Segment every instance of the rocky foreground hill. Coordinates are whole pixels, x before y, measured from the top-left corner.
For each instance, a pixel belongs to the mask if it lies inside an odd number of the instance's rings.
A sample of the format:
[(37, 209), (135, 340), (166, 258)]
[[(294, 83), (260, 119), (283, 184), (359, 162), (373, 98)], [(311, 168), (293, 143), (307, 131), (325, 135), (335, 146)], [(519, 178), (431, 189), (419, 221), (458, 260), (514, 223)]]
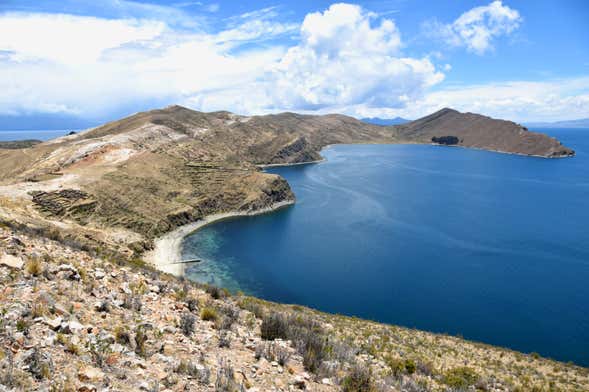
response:
[(0, 150), (0, 349), (0, 390), (223, 390), (344, 390), (348, 391), (480, 389), (485, 390), (548, 389), (587, 390), (589, 383), (586, 369), (444, 336), (315, 312), (306, 308), (268, 303), (251, 298), (228, 296), (221, 290), (201, 286), (160, 273), (144, 265), (142, 258), (153, 247), (155, 239), (177, 227), (219, 212), (253, 212), (295, 200), (288, 183), (281, 177), (263, 172), (258, 165), (308, 162), (321, 159), (320, 149), (334, 143), (438, 143), (549, 157), (571, 156), (573, 152), (552, 138), (528, 131), (514, 123), (446, 109), (429, 116), (400, 126), (376, 126), (341, 115), (311, 116), (291, 113), (247, 117), (225, 112), (202, 113), (175, 106), (134, 115), (87, 131), (39, 144)]
[(356, 392), (397, 391), (589, 391), (589, 369), (467, 341), (460, 338), (418, 331), (346, 317), (321, 313), (303, 307), (270, 303), (241, 295), (229, 296), (225, 291), (176, 278), (123, 259), (98, 255), (49, 238), (33, 228), (5, 222), (0, 228), (0, 391), (291, 391), (295, 390)]

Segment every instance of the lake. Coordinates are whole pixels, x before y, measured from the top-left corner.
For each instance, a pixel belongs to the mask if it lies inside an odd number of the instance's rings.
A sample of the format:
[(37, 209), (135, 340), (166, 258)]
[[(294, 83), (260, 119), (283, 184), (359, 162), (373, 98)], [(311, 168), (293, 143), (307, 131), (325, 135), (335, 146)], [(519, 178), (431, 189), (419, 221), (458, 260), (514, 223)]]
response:
[(0, 130), (0, 141), (6, 141), (25, 140), (29, 139), (40, 140), (44, 141), (52, 139), (66, 135), (73, 130), (30, 130), (20, 131)]
[(188, 269), (190, 279), (238, 290), (273, 301), (302, 304), (322, 310), (431, 331), (463, 336), (470, 339), (585, 365), (589, 363), (589, 129), (544, 130), (577, 151), (577, 157), (553, 160), (458, 148), (424, 145), (334, 145), (321, 153), (328, 160), (324, 163), (268, 169), (287, 179), (297, 197), (296, 205), (266, 215), (228, 220), (210, 225), (186, 238), (183, 244), (183, 258), (202, 258), (203, 262)]

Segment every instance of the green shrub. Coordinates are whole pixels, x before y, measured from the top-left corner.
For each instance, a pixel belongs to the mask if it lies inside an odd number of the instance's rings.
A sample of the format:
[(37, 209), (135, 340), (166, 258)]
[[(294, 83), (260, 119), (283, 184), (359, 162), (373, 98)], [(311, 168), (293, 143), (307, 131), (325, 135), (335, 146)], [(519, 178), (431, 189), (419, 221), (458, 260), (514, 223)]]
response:
[(201, 314), (201, 319), (207, 321), (216, 321), (218, 317), (217, 311), (214, 308), (210, 307), (206, 307), (202, 309)]
[(228, 290), (224, 288), (219, 288), (215, 286), (206, 286), (205, 291), (214, 299), (220, 299), (225, 298), (230, 296), (230, 294)]
[(250, 297), (244, 297), (239, 300), (238, 305), (241, 309), (247, 310), (254, 314), (256, 318), (261, 319), (264, 317), (265, 311), (263, 306), (256, 300)]
[(261, 327), (261, 336), (263, 340), (288, 339), (288, 332), (289, 322), (286, 316), (280, 313), (273, 312), (263, 317)]
[(41, 262), (37, 257), (33, 258), (26, 264), (25, 268), (26, 272), (33, 276), (39, 276), (42, 272), (42, 266)]
[(371, 374), (369, 369), (365, 365), (355, 364), (348, 374), (342, 381), (342, 392), (373, 392), (377, 390), (373, 384)]
[(18, 332), (21, 332), (25, 334), (25, 336), (28, 332), (29, 327), (29, 323), (24, 319), (20, 318), (22, 319), (17, 320), (16, 327)]
[(479, 377), (473, 369), (466, 367), (459, 367), (448, 370), (444, 376), (443, 382), (451, 387), (456, 388), (467, 388), (468, 386), (475, 385), (479, 379)]
[(137, 354), (143, 357), (146, 355), (147, 351), (145, 345), (148, 339), (145, 329), (141, 326), (137, 326), (136, 330), (135, 331), (135, 336), (134, 338), (136, 346), (135, 349), (136, 354)]
[(404, 364), (406, 372), (409, 374), (411, 374), (415, 373), (416, 369), (416, 365), (414, 360), (410, 359), (406, 359)]

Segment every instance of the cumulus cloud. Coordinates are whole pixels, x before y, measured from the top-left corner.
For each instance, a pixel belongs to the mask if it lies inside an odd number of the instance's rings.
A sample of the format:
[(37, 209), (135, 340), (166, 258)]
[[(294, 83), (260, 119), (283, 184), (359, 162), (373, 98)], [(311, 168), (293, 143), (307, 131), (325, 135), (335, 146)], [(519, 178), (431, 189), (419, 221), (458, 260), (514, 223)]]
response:
[(427, 58), (410, 58), (401, 56), (401, 36), (394, 22), (388, 19), (377, 20), (376, 14), (363, 10), (360, 6), (348, 4), (334, 4), (325, 11), (308, 14), (301, 25), (301, 41), (297, 46), (290, 48), (278, 65), (274, 68), (271, 76), (273, 89), (273, 99), (275, 107), (314, 109), (340, 105), (364, 104), (370, 106), (387, 106), (398, 107), (417, 97), (428, 87), (440, 82), (444, 77)]
[[(151, 98), (186, 103), (200, 110), (226, 109), (251, 113), (284, 110), (313, 110), (360, 103), (370, 106), (400, 107), (421, 95), (426, 88), (441, 81), (443, 76), (429, 59), (404, 57), (401, 52), (401, 36), (394, 22), (351, 4), (335, 4), (323, 12), (308, 14), (301, 25), (278, 22), (276, 8), (268, 8), (236, 16), (228, 21), (225, 28), (209, 34), (196, 28), (192, 32), (176, 28), (165, 22), (152, 19), (106, 19), (94, 17), (57, 14), (4, 13), (0, 15), (0, 72), (11, 77), (0, 79), (0, 87), (4, 93), (0, 99), (0, 113), (10, 113), (42, 111), (82, 114), (107, 112), (116, 106), (132, 101), (142, 102)], [(274, 42), (267, 45), (250, 45), (265, 40), (271, 41), (297, 32), (300, 36), (298, 45), (288, 48)]]
[[(559, 119), (565, 117), (584, 117), (589, 111), (589, 79), (580, 78), (545, 82), (518, 81), (468, 86), (448, 86), (440, 83), (452, 66), (435, 57), (410, 57), (404, 54), (404, 43), (394, 20), (350, 4), (335, 4), (320, 12), (308, 14), (300, 24), (281, 22), (278, 8), (267, 8), (224, 19), (223, 27), (213, 31), (205, 24), (180, 26), (170, 18), (158, 19), (147, 11), (137, 18), (125, 17), (107, 18), (66, 14), (10, 12), (0, 14), (0, 114), (16, 115), (42, 113), (71, 114), (87, 118), (109, 118), (122, 107), (133, 109), (155, 107), (175, 103), (206, 111), (223, 109), (245, 114), (274, 112), (286, 110), (321, 113), (336, 112), (363, 117), (393, 117), (399, 115), (410, 118), (416, 118), (445, 106), (515, 119)], [(468, 11), (453, 23), (451, 29), (461, 44), (478, 51), (488, 50), (497, 32), (513, 29), (520, 19), (519, 14), (498, 2)], [(486, 34), (479, 32), (479, 25), (493, 33)], [(178, 15), (170, 10), (166, 15)]]
[(243, 43), (263, 38), (267, 39), (291, 32), (295, 27), (276, 22), (243, 19), (241, 23), (215, 33), (189, 32), (174, 29), (164, 22), (151, 19), (110, 19), (82, 16), (54, 14), (6, 13), (0, 15), (0, 89), (4, 92), (0, 96), (0, 114), (12, 114), (41, 112), (76, 114), (82, 116), (102, 116), (119, 107), (144, 102), (177, 102), (199, 92), (221, 90), (237, 85), (252, 83), (266, 70), (267, 65), (277, 62), (285, 51), (280, 46), (243, 50), (238, 55), (231, 52)]
[(477, 54), (481, 55), (493, 49), (493, 40), (499, 37), (507, 35), (517, 29), (522, 21), (522, 18), (517, 10), (513, 9), (508, 6), (503, 4), (501, 0), (497, 0), (485, 6), (476, 7), (464, 13), (452, 23), (448, 24), (443, 24), (436, 20), (430, 21), (424, 25), (429, 36), (440, 38), (450, 45), (458, 47), (465, 47), (469, 50)]

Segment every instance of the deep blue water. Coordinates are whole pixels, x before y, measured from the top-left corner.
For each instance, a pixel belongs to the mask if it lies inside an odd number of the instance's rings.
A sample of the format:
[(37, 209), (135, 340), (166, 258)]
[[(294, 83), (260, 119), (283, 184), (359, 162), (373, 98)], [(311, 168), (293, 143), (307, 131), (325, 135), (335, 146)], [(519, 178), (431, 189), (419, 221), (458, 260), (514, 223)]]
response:
[(0, 130), (0, 141), (10, 141), (32, 139), (40, 140), (45, 141), (66, 135), (72, 130), (41, 130), (19, 131), (6, 131)]
[(271, 169), (289, 181), (297, 197), (296, 205), (271, 214), (223, 221), (209, 226), (186, 238), (183, 251), (185, 257), (202, 257), (204, 262), (189, 269), (191, 279), (212, 283), (276, 301), (302, 304), (324, 310), (464, 337), (589, 366), (589, 130), (549, 130), (578, 153), (574, 158), (551, 160), (465, 149), (422, 145), (340, 145), (324, 150), (325, 163)]

